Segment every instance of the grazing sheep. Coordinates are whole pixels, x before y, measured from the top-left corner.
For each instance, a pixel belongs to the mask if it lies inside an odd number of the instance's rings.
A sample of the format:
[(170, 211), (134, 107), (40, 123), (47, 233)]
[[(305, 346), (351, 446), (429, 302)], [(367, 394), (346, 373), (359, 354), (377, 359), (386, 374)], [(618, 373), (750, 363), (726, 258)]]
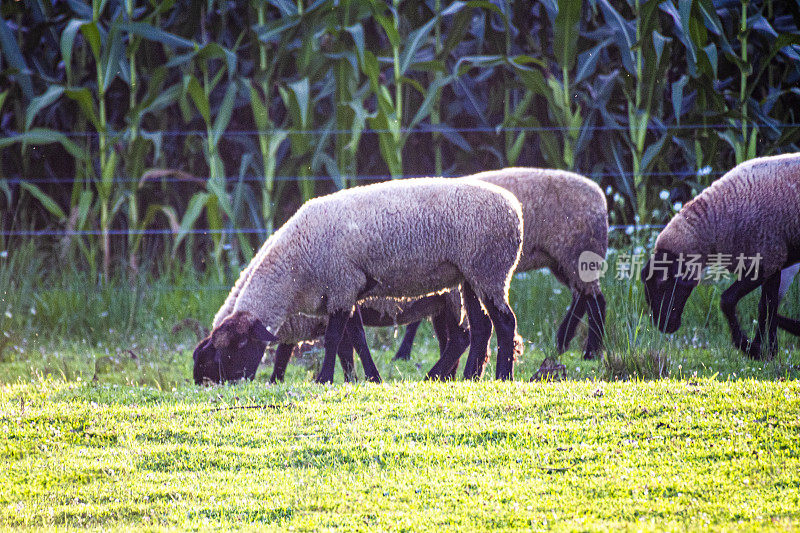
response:
[[(531, 168), (507, 168), (470, 175), (463, 179), (475, 179), (494, 184), (508, 190), (515, 195), (522, 205), (525, 230), (521, 255), (516, 272), (523, 272), (548, 267), (559, 281), (569, 287), (573, 295), (571, 304), (558, 329), (556, 340), (559, 354), (566, 351), (581, 318), (588, 311), (588, 334), (583, 357), (589, 359), (596, 357), (602, 346), (606, 305), (597, 276), (587, 278), (578, 271), (582, 253), (591, 252), (599, 258), (604, 258), (607, 250), (608, 236), (607, 206), (604, 194), (596, 183), (582, 176), (568, 171)], [(465, 377), (473, 378), (481, 375), (486, 360), (480, 361), (468, 359), (464, 372)], [(416, 328), (412, 325), (404, 337), (398, 356), (404, 356), (409, 352)], [(450, 361), (440, 367), (449, 368)]]
[[(658, 236), (654, 252), (642, 271), (646, 299), (651, 308), (653, 320), (661, 331), (671, 334), (680, 327), (683, 309), (690, 294), (699, 281), (701, 268), (710, 264), (725, 267), (739, 278), (721, 295), (721, 308), (730, 328), (733, 343), (750, 357), (761, 358), (761, 343), (768, 336), (768, 354), (774, 354), (777, 348), (777, 328), (780, 322), (790, 325), (793, 321), (777, 315), (782, 271), (800, 262), (800, 153), (758, 158), (739, 164), (702, 192), (678, 213)], [(736, 306), (740, 299), (761, 286), (758, 329), (751, 343), (743, 333), (736, 316)], [(686, 259), (693, 259), (698, 268), (688, 263)]]
[[(463, 319), (460, 291), (455, 290), (444, 293), (413, 299), (368, 298), (358, 303), (364, 326), (385, 327), (405, 324), (418, 321), (431, 315), (440, 345), (440, 352), (443, 353), (449, 338), (447, 327), (454, 331), (452, 337), (456, 339), (455, 334)], [(322, 337), (326, 331), (327, 322), (324, 317), (297, 314), (289, 317), (276, 334), (279, 341), (276, 351), (275, 363), (270, 383), (283, 382), (288, 363), (296, 345)], [(235, 376), (236, 379), (253, 379), (263, 354), (256, 349), (247, 354), (240, 354), (226, 366), (210, 364), (195, 377), (198, 384), (207, 381), (218, 383), (226, 380), (226, 375)], [(346, 381), (355, 381), (355, 369), (353, 357), (353, 346), (348, 334), (344, 334), (337, 351)], [(461, 350), (467, 347), (462, 344)]]
[[(465, 320), (462, 298), (459, 289), (454, 289), (441, 294), (407, 299), (370, 297), (359, 302), (363, 323), (368, 326), (383, 327), (414, 323), (419, 324), (422, 318), (431, 317), (440, 347), (440, 356), (444, 351), (448, 341), (453, 342), (452, 349), (459, 349), (460, 354), (469, 344), (469, 332), (461, 325)], [(234, 357), (227, 357), (223, 364), (218, 353), (199, 361), (196, 350), (194, 379), (197, 384), (208, 382), (217, 383), (242, 379), (253, 379), (261, 360), (267, 343), (254, 343), (246, 350), (237, 352)], [(271, 383), (283, 381), (287, 367), (295, 346), (301, 342), (314, 340), (324, 335), (328, 321), (323, 317), (297, 314), (289, 317), (276, 333), (279, 343), (276, 349), (275, 365), (270, 379)], [(232, 314), (234, 305), (242, 288), (252, 274), (254, 265), (260, 264), (262, 253), (269, 248), (266, 242), (255, 259), (244, 269), (212, 322), (212, 327), (217, 327), (223, 319)], [(346, 381), (355, 381), (355, 370), (353, 356), (353, 344), (346, 332), (337, 350)], [(367, 364), (367, 378), (377, 382), (381, 379), (376, 370), (371, 373), (372, 365)], [(205, 339), (199, 346), (208, 349), (209, 345)], [(239, 326), (243, 332), (247, 326)]]
[(299, 313), (329, 317), (325, 332), (325, 358), (317, 381), (332, 382), (336, 351), (346, 329), (370, 379), (380, 380), (364, 338), (362, 314), (356, 304), (368, 297), (408, 298), (434, 294), (462, 285), (468, 317), (476, 322), (484, 316), (482, 305), (490, 314), (489, 327), (472, 332), (471, 351), (486, 350), (493, 323), (498, 335), (498, 379), (513, 379), (513, 361), (516, 320), (507, 298), (510, 279), (519, 257), (522, 235), (522, 208), (514, 196), (503, 188), (477, 181), (424, 178), (380, 183), (342, 191), (306, 202), (263, 246), (251, 264), (254, 268), (244, 271), (215, 318), (212, 334), (195, 349), (195, 368), (225, 364), (279, 340), (276, 334), (288, 318)]

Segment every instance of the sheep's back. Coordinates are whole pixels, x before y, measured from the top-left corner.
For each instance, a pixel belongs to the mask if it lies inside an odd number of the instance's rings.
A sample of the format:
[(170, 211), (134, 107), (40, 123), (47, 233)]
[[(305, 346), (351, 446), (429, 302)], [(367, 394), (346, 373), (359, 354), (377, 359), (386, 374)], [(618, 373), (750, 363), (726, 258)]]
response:
[(578, 259), (583, 251), (591, 251), (605, 258), (608, 239), (607, 204), (603, 192), (596, 183), (583, 176), (569, 171), (533, 168), (509, 168), (475, 174), (474, 178), (483, 180), (505, 188), (514, 194), (522, 204), (525, 231), (521, 258), (516, 271), (524, 271), (545, 267), (559, 270), (572, 286), (578, 282)]
[(292, 241), (303, 249), (297, 251), (314, 275), (313, 284), (321, 287), (334, 286), (355, 267), (378, 284), (367, 295), (400, 297), (424, 295), (457, 286), (463, 280), (462, 273), (479, 268), (491, 269), (507, 261), (507, 257), (494, 257), (486, 252), (488, 242), (495, 255), (518, 254), (521, 237), (522, 216), (520, 204), (513, 195), (503, 189), (486, 183), (431, 178), (392, 181), (351, 189), (307, 202), (290, 221), (292, 231), (287, 230), (287, 239), (293, 233), (299, 235)]
[(800, 154), (785, 155), (759, 158), (742, 163), (724, 175), (687, 204), (670, 222), (658, 238), (656, 245), (658, 249), (674, 250), (679, 249), (688, 253), (696, 253), (706, 256), (710, 254), (729, 254), (735, 259), (739, 254), (749, 257), (761, 256), (761, 265), (768, 274), (781, 269), (789, 253), (800, 253)]

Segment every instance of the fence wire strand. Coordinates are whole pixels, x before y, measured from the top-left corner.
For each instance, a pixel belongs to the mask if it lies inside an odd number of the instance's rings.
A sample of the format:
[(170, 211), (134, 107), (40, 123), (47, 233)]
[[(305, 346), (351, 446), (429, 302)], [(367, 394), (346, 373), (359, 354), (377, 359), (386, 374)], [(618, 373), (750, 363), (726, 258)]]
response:
[[(426, 125), (410, 128), (400, 128), (396, 130), (372, 128), (364, 128), (360, 134), (393, 134), (399, 132), (406, 134), (439, 134), (443, 135), (457, 133), (490, 133), (501, 134), (507, 132), (530, 132), (603, 131), (629, 131), (629, 124), (604, 124), (599, 125), (565, 126), (499, 126), (454, 127)], [(352, 129), (328, 129), (324, 128), (306, 129), (296, 129), (277, 128), (268, 130), (230, 130), (225, 132), (225, 136), (291, 135), (345, 135), (354, 133)], [(705, 129), (726, 129), (740, 126), (741, 121), (733, 121), (728, 123), (706, 124), (648, 124), (646, 129), (658, 131)], [(139, 133), (147, 135), (159, 135), (169, 137), (198, 136), (207, 137), (209, 132), (202, 130), (170, 130), (150, 131), (142, 129)], [(115, 132), (104, 133), (91, 131), (58, 132), (67, 137), (98, 137), (102, 135), (109, 137), (124, 136), (126, 129)], [(749, 126), (760, 128), (778, 129), (800, 127), (800, 123), (759, 123), (747, 121)], [(20, 136), (24, 133), (13, 133), (10, 137)]]
[[(605, 178), (638, 176), (647, 177), (719, 177), (725, 172), (713, 171), (709, 168), (699, 169), (700, 170), (642, 172), (638, 174), (626, 171), (618, 172), (591, 172), (576, 170), (572, 172), (599, 179)], [(160, 176), (146, 179), (127, 177), (120, 177), (110, 180), (116, 183), (171, 183), (195, 183), (201, 185), (210, 180), (211, 176), (193, 176), (189, 179), (177, 176)], [(41, 184), (69, 184), (77, 181), (72, 177), (34, 177), (32, 178), (0, 178), (4, 182), (11, 185), (26, 183)], [(291, 182), (300, 181), (330, 181), (333, 177), (325, 175), (317, 175), (315, 176), (277, 176), (271, 179), (278, 181)], [(252, 183), (259, 183), (264, 181), (264, 176), (254, 175), (229, 175), (222, 178), (229, 183), (241, 182)], [(356, 175), (354, 176), (341, 176), (342, 180), (349, 182), (380, 181), (390, 179), (385, 175)], [(404, 175), (395, 179), (408, 179), (426, 177), (430, 177), (430, 175)], [(463, 177), (462, 175), (444, 175), (440, 177), (451, 178)], [(165, 171), (169, 169), (153, 169), (156, 170)]]

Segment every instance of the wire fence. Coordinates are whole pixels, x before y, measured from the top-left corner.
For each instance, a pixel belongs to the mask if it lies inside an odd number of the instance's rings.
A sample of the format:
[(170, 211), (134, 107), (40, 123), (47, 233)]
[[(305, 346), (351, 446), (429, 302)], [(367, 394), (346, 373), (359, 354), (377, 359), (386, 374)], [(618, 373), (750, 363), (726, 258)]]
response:
[[(34, 230), (0, 230), (1, 237), (45, 237), (62, 238), (88, 236), (104, 236), (211, 235), (265, 234), (265, 228), (242, 228), (230, 227), (221, 229), (201, 228), (124, 229), (56, 230), (52, 229)], [(399, 128), (404, 134), (451, 134), (474, 133), (564, 132), (578, 129), (582, 131), (628, 131), (629, 124), (607, 124), (605, 125), (516, 127), (486, 126), (457, 128), (438, 125), (424, 125), (413, 128)], [(708, 167), (693, 170), (636, 172), (623, 170), (613, 172), (575, 169), (576, 173), (582, 174), (599, 181), (606, 178), (661, 178), (665, 177), (688, 178), (717, 178), (725, 173)], [(180, 169), (164, 168), (152, 168), (152, 174), (144, 173), (140, 178), (118, 175), (103, 183), (126, 184), (138, 183), (140, 187), (148, 183), (184, 184), (193, 183), (203, 186), (210, 180), (211, 176), (194, 176)], [(269, 135), (291, 135), (352, 134), (354, 130), (346, 129), (272, 129), (268, 130), (231, 130), (224, 132), (226, 137)], [(77, 179), (73, 176), (17, 176), (5, 178), (0, 177), (0, 184), (11, 185), (73, 184)], [(740, 122), (733, 120), (727, 123), (703, 124), (670, 124), (652, 123), (647, 125), (647, 129), (663, 132), (672, 130), (729, 129)], [(279, 175), (269, 178), (275, 182), (321, 182), (333, 180), (331, 175), (300, 176), (296, 175)], [(147, 136), (158, 135), (168, 137), (209, 136), (206, 130), (171, 130), (152, 132), (141, 130), (141, 134)], [(227, 183), (264, 183), (264, 175), (245, 173), (238, 175), (227, 175), (221, 178)], [(119, 132), (102, 133), (94, 131), (58, 132), (66, 137), (82, 138), (96, 138), (102, 135), (113, 137), (125, 134), (124, 130)], [(388, 179), (386, 175), (365, 175), (336, 176), (347, 183), (376, 181)], [(650, 229), (659, 229), (663, 227), (658, 225), (612, 225), (609, 230), (629, 233)], [(749, 122), (749, 126), (775, 129), (800, 128), (800, 122), (772, 123), (773, 124)], [(365, 128), (361, 134), (375, 134), (394, 133), (394, 130)], [(7, 137), (24, 139), (25, 133), (13, 133)], [(406, 175), (395, 179), (408, 179), (426, 176), (422, 175)], [(453, 174), (442, 177), (459, 177)]]
[[(636, 173), (627, 171), (613, 172), (598, 172), (574, 170), (576, 173), (595, 178), (631, 177), (635, 176), (648, 177), (718, 177), (725, 173), (720, 171), (712, 171), (709, 166), (698, 170), (654, 171)], [(141, 178), (125, 177), (116, 177), (109, 181), (116, 183), (178, 183), (195, 182), (203, 184), (211, 178), (210, 176), (198, 176), (190, 175), (181, 170), (163, 169), (155, 169), (161, 174), (174, 173), (170, 175), (162, 175), (150, 177), (144, 174)], [(48, 177), (16, 178), (0, 178), (0, 180), (8, 184), (20, 184), (24, 183), (43, 184), (70, 184), (76, 181), (74, 177)], [(330, 175), (300, 176), (275, 176), (272, 180), (289, 182), (300, 181), (328, 181), (332, 179)], [(222, 176), (226, 182), (238, 182), (259, 183), (264, 181), (264, 175), (245, 174)], [(350, 182), (357, 181), (372, 181), (389, 179), (386, 175), (344, 175), (340, 178)], [(419, 174), (401, 176), (394, 179), (411, 179), (431, 176)], [(453, 178), (463, 176), (445, 174), (440, 177)]]
[[(498, 126), (453, 127), (438, 125), (424, 125), (411, 128), (384, 129), (376, 128), (365, 128), (359, 131), (363, 134), (393, 134), (399, 132), (405, 134), (424, 134), (482, 133), (549, 132), (582, 131), (629, 131), (629, 124), (599, 124), (597, 125), (565, 126)], [(293, 135), (346, 135), (354, 133), (352, 129), (332, 129), (328, 128), (298, 129), (275, 128), (266, 130), (227, 130), (224, 136)], [(725, 129), (741, 125), (741, 120), (731, 120), (730, 122), (709, 124), (696, 123), (682, 124), (678, 123), (670, 124), (655, 123), (647, 125), (647, 129), (660, 131), (679, 130)], [(148, 135), (158, 135), (170, 137), (193, 136), (209, 136), (207, 130), (161, 130), (154, 133), (141, 128), (139, 132)], [(128, 130), (120, 130), (116, 132), (112, 131), (105, 133), (94, 131), (80, 131), (58, 132), (67, 137), (87, 137), (112, 136), (123, 133)], [(800, 127), (800, 123), (762, 123), (747, 120), (749, 126), (763, 128), (778, 129)], [(9, 137), (24, 136), (24, 133), (13, 133)]]

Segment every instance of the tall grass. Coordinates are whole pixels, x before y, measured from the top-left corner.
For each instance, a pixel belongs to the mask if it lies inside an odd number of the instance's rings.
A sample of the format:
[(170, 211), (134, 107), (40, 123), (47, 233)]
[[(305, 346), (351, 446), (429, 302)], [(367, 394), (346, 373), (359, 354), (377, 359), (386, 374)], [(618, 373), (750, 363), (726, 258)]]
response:
[[(100, 365), (134, 365), (123, 373), (127, 379), (161, 380), (161, 386), (184, 381), (189, 375), (191, 349), (197, 340), (192, 329), (178, 334), (172, 328), (190, 318), (205, 328), (227, 294), (234, 276), (219, 281), (213, 269), (202, 271), (185, 268), (162, 272), (158, 277), (141, 272), (132, 284), (128, 275), (115, 276), (105, 282), (73, 267), (53, 270), (48, 263), (48, 254), (31, 241), (15, 250), (0, 250), (0, 361), (16, 361), (12, 375), (27, 375), (33, 367), (61, 376), (91, 378), (98, 358), (113, 357)], [(719, 297), (727, 283), (702, 283), (692, 294), (685, 308), (682, 328), (673, 335), (663, 335), (652, 325), (638, 279), (615, 279), (619, 255), (612, 250), (609, 269), (601, 282), (608, 304), (604, 355), (601, 361), (583, 361), (582, 356), (587, 328), (581, 324), (568, 352), (560, 357), (569, 378), (618, 379), (653, 379), (693, 375), (793, 377), (800, 369), (797, 353), (800, 343), (795, 337), (780, 333), (780, 352), (774, 361), (757, 362), (747, 359), (731, 345), (726, 322), (719, 310)], [(555, 357), (555, 334), (570, 302), (570, 292), (545, 270), (516, 275), (511, 287), (511, 298), (526, 349), (518, 362), (517, 379), (528, 379), (546, 357)], [(438, 347), (427, 324), (419, 333), (410, 363), (391, 361), (403, 330), (371, 327), (367, 335), (382, 374), (388, 379), (421, 379), (438, 357)], [(739, 305), (740, 320), (750, 335), (754, 333), (758, 295), (751, 295)], [(800, 316), (800, 284), (795, 283), (782, 304), (782, 313), (792, 317)], [(312, 379), (320, 354), (313, 352), (301, 360), (303, 367), (293, 372), (293, 379)], [(154, 364), (143, 372), (141, 364)], [(485, 375), (492, 376), (491, 363)], [(141, 360), (132, 359), (129, 350)], [(0, 377), (12, 371), (6, 368)]]

